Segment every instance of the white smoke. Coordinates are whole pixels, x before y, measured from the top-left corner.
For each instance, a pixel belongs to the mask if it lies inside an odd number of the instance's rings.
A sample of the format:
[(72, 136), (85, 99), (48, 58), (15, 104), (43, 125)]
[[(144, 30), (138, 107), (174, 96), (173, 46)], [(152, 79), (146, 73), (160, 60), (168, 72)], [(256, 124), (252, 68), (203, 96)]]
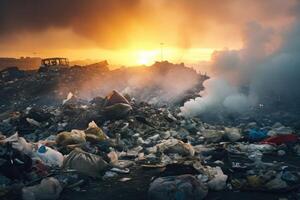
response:
[(244, 113), (261, 104), (266, 104), (270, 107), (277, 102), (290, 106), (299, 104), (300, 92), (297, 88), (300, 84), (299, 74), (300, 75), (300, 25), (296, 23), (288, 33), (280, 33), (275, 31), (270, 28), (262, 26), (256, 23), (249, 23), (244, 31), (244, 47), (240, 50), (226, 50), (214, 52), (210, 64), (212, 71), (212, 78), (204, 82), (205, 90), (200, 93), (202, 97), (187, 101), (181, 109), (181, 113), (185, 116), (195, 116), (203, 114), (220, 112), (224, 111), (227, 113)]
[(164, 62), (158, 62), (149, 67), (123, 68), (108, 72), (104, 75), (100, 73), (95, 75), (94, 73), (93, 78), (89, 77), (80, 82), (78, 89), (78, 96), (83, 99), (89, 100), (97, 96), (104, 96), (114, 89), (135, 98), (138, 101), (143, 101), (155, 104), (161, 104), (163, 105), (175, 103), (181, 100), (187, 92), (192, 89), (197, 88), (200, 76), (196, 71), (181, 64), (173, 64), (166, 61)]

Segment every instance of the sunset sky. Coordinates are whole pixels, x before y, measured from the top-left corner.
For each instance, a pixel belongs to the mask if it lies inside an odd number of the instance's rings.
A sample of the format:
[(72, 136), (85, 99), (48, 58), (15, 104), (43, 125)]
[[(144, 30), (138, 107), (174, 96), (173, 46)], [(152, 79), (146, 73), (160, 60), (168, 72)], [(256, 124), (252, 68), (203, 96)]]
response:
[[(197, 63), (210, 60), (212, 54), (215, 50), (230, 49), (241, 49), (244, 45), (244, 38), (245, 27), (250, 23), (257, 23), (277, 33), (286, 31), (295, 19), (295, 15), (300, 8), (296, 0), (254, 0), (248, 1), (242, 0), (121, 0), (8, 0), (0, 0), (0, 57), (36, 56), (41, 57), (64, 56), (72, 60), (83, 59), (107, 59), (110, 63), (120, 65), (131, 65), (150, 64), (156, 60), (164, 59), (176, 62)], [(273, 45), (270, 49), (274, 48), (281, 42), (275, 33)]]

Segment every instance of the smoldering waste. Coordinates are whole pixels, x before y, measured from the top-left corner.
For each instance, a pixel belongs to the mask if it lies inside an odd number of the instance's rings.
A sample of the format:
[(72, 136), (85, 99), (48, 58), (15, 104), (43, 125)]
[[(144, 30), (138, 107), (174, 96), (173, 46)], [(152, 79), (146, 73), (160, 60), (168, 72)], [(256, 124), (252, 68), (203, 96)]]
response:
[[(7, 103), (2, 109), (0, 128), (0, 157), (0, 195), (1, 199), (41, 199), (92, 199), (99, 194), (105, 199), (209, 199), (222, 198), (222, 195), (249, 195), (249, 191), (264, 194), (271, 198), (282, 196), (287, 199), (299, 199), (300, 172), (299, 167), (300, 150), (298, 118), (286, 113), (290, 123), (286, 124), (277, 117), (278, 113), (266, 115), (260, 118), (243, 117), (216, 123), (209, 123), (200, 117), (183, 118), (180, 113), (180, 101), (174, 101), (167, 105), (145, 102), (143, 98), (111, 90), (107, 95), (94, 97), (91, 101), (79, 98), (79, 94), (65, 92), (64, 99), (52, 104), (39, 102), (34, 99), (21, 99), (13, 106)], [(26, 85), (31, 81), (37, 81), (37, 75), (28, 74), (2, 83), (2, 89), (8, 91), (17, 90), (9, 84), (18, 86), (21, 78)], [(192, 94), (191, 90), (181, 93), (182, 100)], [(38, 76), (50, 76), (47, 74), (40, 74)], [(161, 94), (152, 88), (155, 94)], [(9, 97), (16, 102), (16, 97)], [(50, 89), (54, 93), (58, 91)]]

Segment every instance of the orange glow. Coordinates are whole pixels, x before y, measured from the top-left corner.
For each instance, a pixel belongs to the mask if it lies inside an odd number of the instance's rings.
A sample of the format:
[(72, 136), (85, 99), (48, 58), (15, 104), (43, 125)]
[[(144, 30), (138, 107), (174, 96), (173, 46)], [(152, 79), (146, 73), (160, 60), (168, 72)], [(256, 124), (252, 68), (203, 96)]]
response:
[(154, 63), (154, 62), (158, 60), (157, 58), (158, 52), (156, 51), (142, 51), (138, 53), (137, 62), (137, 64), (142, 65), (150, 65)]
[[(140, 49), (132, 49), (110, 50), (105, 50), (96, 48), (78, 49), (66, 49), (51, 51), (52, 50), (45, 51), (47, 50), (41, 51), (35, 55), (30, 55), (28, 56), (50, 57), (54, 57), (58, 55), (62, 56), (67, 57), (71, 60), (82, 60), (86, 59), (97, 60), (108, 60), (109, 63), (113, 65), (135, 66), (144, 65), (152, 65), (155, 61), (166, 60), (177, 63), (183, 62), (186, 63), (197, 63), (203, 61), (209, 61), (212, 53), (215, 49), (202, 48), (182, 49), (177, 48), (173, 47), (167, 47), (163, 49), (163, 57), (162, 57), (160, 48), (150, 50)], [(23, 55), (21, 51), (20, 56)]]
[[(67, 57), (71, 60), (82, 60), (86, 59), (101, 60), (107, 59), (110, 64), (130, 66), (147, 65), (161, 59), (176, 63), (180, 62), (197, 64), (201, 61), (209, 61), (213, 51), (225, 48), (238, 51), (244, 44), (243, 32), (249, 22), (257, 22), (266, 26), (279, 33), (287, 28), (293, 21), (297, 20), (297, 15), (290, 11), (298, 6), (297, 0), (291, 0), (284, 3), (280, 1), (250, 1), (228, 0), (225, 4), (218, 1), (176, 0), (171, 1), (165, 0), (150, 1), (146, 0), (135, 0), (131, 1), (119, 0), (77, 1), (68, 4), (67, 9), (59, 4), (59, 0), (48, 1), (41, 3), (39, 10), (46, 10), (42, 12), (37, 12), (33, 1), (27, 2), (29, 5), (24, 6), (24, 1), (8, 1), (8, 7), (4, 7), (3, 18), (0, 22), (0, 57), (18, 57), (22, 56), (39, 57)], [(161, 43), (163, 43), (163, 56), (161, 56)], [(247, 12), (242, 8), (247, 7)], [(64, 17), (60, 18), (63, 11)], [(51, 12), (45, 12), (51, 8)], [(281, 10), (275, 13), (274, 10)]]
[[(172, 43), (166, 38), (151, 38), (151, 35), (147, 34), (132, 34), (133, 39), (130, 40), (128, 44), (124, 44), (124, 48), (112, 49), (106, 49), (99, 47), (95, 47), (92, 41), (86, 39), (75, 34), (70, 30), (63, 30), (59, 31), (51, 29), (45, 32), (37, 34), (22, 34), (22, 36), (16, 36), (15, 41), (18, 41), (18, 45), (15, 49), (15, 46), (7, 45), (4, 56), (11, 57), (19, 57), (23, 56), (38, 57), (66, 57), (71, 60), (83, 60), (87, 59), (100, 61), (103, 60), (107, 60), (112, 65), (136, 66), (141, 65), (152, 65), (155, 61), (166, 60), (176, 63), (182, 62), (195, 64), (201, 61), (209, 61), (213, 51), (223, 47), (208, 48), (192, 47), (188, 46), (184, 48)], [(163, 57), (161, 54), (161, 42), (163, 42)], [(238, 49), (240, 45), (231, 45)], [(30, 51), (26, 48), (30, 46)]]

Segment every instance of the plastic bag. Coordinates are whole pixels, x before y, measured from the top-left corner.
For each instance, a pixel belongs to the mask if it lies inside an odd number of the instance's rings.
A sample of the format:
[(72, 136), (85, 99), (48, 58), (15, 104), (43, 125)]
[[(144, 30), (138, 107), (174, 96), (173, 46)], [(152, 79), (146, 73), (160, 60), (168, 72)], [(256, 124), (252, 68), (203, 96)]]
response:
[(271, 137), (266, 139), (260, 142), (263, 144), (272, 144), (279, 145), (287, 143), (294, 143), (298, 141), (298, 136), (293, 134), (289, 134), (285, 135), (280, 135)]
[(84, 131), (78, 130), (73, 130), (70, 132), (65, 131), (60, 133), (56, 136), (56, 143), (60, 146), (65, 146), (75, 144), (81, 144), (86, 142), (85, 135)]
[(241, 136), (240, 129), (236, 128), (225, 128), (225, 135), (231, 142), (235, 142), (239, 140), (240, 138), (241, 140)]
[(63, 168), (68, 168), (77, 170), (77, 171), (92, 177), (101, 177), (101, 172), (102, 172), (109, 167), (108, 166), (107, 162), (103, 160), (100, 156), (88, 153), (78, 148), (76, 148), (68, 155), (63, 164)]
[(63, 105), (69, 101), (71, 98), (72, 100), (73, 95), (74, 96), (72, 92), (69, 92), (66, 99), (63, 100), (62, 105)]
[(63, 189), (61, 185), (58, 180), (52, 177), (48, 178), (46, 178), (42, 180), (40, 184), (29, 187), (24, 187), (22, 190), (22, 199), (25, 200), (54, 200), (58, 199)]
[(218, 191), (222, 190), (226, 188), (226, 183), (228, 176), (224, 174), (223, 173), (222, 169), (220, 167), (216, 167), (215, 170), (216, 174), (215, 174), (213, 179), (210, 180), (207, 184), (209, 188), (213, 190)]
[(252, 129), (249, 131), (249, 135), (248, 136), (250, 140), (255, 141), (259, 141), (269, 136), (267, 136), (267, 131)]
[(192, 145), (188, 144), (176, 139), (167, 139), (169, 140), (165, 140), (161, 143), (157, 145), (157, 149), (162, 152), (165, 153), (177, 153), (184, 156), (193, 156), (195, 153), (195, 151)]
[(13, 149), (17, 150), (24, 153), (25, 154), (31, 156), (33, 152), (33, 148), (32, 144), (27, 142), (23, 137), (19, 137), (18, 134), (19, 133), (16, 133), (3, 141), (6, 143), (11, 143)]
[(100, 142), (108, 139), (109, 137), (103, 132), (101, 128), (97, 126), (97, 124), (93, 121), (89, 123), (88, 128), (84, 131), (86, 136), (86, 140), (93, 142), (98, 142), (96, 141)]
[(110, 106), (121, 103), (125, 104), (129, 104), (128, 100), (121, 94), (118, 92), (114, 90), (106, 97), (106, 101), (105, 106)]
[(148, 191), (148, 195), (149, 199), (154, 200), (199, 200), (204, 199), (208, 192), (207, 187), (201, 182), (191, 175), (182, 175), (180, 176), (170, 176), (158, 178), (156, 179), (152, 182)]

